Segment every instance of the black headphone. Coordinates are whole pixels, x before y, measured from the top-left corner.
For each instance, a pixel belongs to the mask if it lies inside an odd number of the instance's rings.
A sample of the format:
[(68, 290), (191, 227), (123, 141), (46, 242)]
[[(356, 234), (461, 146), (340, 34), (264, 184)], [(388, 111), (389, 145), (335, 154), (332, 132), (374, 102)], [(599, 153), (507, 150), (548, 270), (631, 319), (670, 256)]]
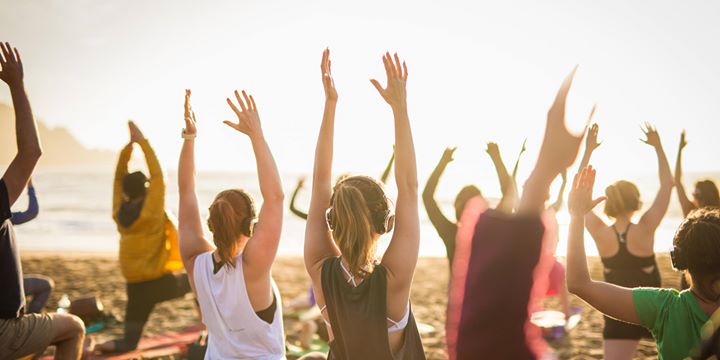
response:
[[(349, 180), (356, 180), (365, 181), (374, 185), (382, 195), (385, 205), (384, 211), (375, 212), (371, 212), (373, 226), (375, 231), (379, 234), (385, 234), (390, 232), (394, 228), (395, 216), (391, 209), (391, 201), (386, 197), (382, 188), (374, 179), (364, 176), (354, 176), (343, 179), (334, 187), (336, 188), (341, 184)], [(332, 232), (335, 228), (333, 207), (331, 206), (325, 211), (325, 217), (328, 227)], [(333, 193), (330, 201), (331, 205), (333, 203), (335, 194)]]
[(688, 268), (687, 261), (683, 255), (684, 255), (680, 248), (674, 245), (673, 250), (670, 251), (671, 259), (672, 264), (675, 269), (680, 270), (687, 270)]

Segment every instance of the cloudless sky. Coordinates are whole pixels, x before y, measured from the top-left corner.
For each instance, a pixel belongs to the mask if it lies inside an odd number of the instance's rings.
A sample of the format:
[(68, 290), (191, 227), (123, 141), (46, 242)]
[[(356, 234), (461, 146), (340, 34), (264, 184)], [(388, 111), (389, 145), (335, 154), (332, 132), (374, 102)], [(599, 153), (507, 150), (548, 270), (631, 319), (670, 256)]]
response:
[[(373, 77), (385, 82), (381, 54), (386, 50), (397, 51), (409, 66), (408, 99), (422, 182), (435, 165), (446, 145), (457, 145), (456, 161), (448, 170), (447, 182), (452, 189), (472, 180), (499, 193), (491, 163), (484, 151), (486, 141), (497, 141), (509, 167), (525, 137), (529, 148), (520, 176), (527, 174), (541, 140), (546, 112), (564, 76), (576, 65), (580, 66), (568, 105), (568, 122), (580, 129), (593, 103), (599, 104), (595, 119), (601, 124), (600, 139), (605, 141), (593, 158), (602, 184), (621, 177), (643, 177), (657, 172), (652, 148), (639, 142), (641, 122), (656, 123), (672, 164), (681, 129), (688, 130), (685, 170), (703, 172), (720, 170), (715, 154), (720, 126), (720, 27), (717, 23), (720, 3), (711, 1), (463, 1), (112, 1), (22, 1), (0, 0), (0, 40), (11, 42), (21, 50), (26, 70), (26, 82), (36, 116), (53, 126), (65, 126), (84, 144), (93, 148), (120, 149), (127, 140), (126, 119), (135, 119), (150, 139), (166, 168), (175, 168), (181, 143), (183, 88), (193, 88), (193, 105), (199, 119), (198, 167), (210, 170), (251, 170), (255, 167), (248, 139), (220, 123), (234, 116), (224, 101), (236, 89), (248, 89), (256, 99), (267, 138), (283, 172), (310, 173), (323, 102), (319, 65), (322, 49), (330, 46), (335, 82), (340, 95), (336, 127), (336, 170), (378, 174), (389, 157), (393, 140), (391, 112), (368, 80)], [(0, 102), (10, 103), (8, 88), (0, 86)]]

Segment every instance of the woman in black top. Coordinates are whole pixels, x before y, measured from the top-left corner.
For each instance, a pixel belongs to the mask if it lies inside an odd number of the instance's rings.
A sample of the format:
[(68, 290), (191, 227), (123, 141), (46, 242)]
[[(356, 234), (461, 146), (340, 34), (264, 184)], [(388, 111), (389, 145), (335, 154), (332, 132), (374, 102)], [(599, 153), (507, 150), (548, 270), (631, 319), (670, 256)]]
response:
[[(331, 341), (329, 359), (425, 359), (422, 345), (409, 303), (411, 285), (418, 255), (420, 234), (417, 197), (418, 189), (415, 153), (407, 111), (405, 86), (407, 78), (407, 69), (396, 54), (393, 59), (388, 52), (383, 58), (388, 81), (387, 87), (383, 89), (376, 80), (370, 80), (394, 112), (396, 157), (395, 174), (398, 191), (396, 216), (392, 214), (391, 204), (380, 183), (368, 177), (355, 176), (344, 179), (331, 189), (334, 119), (337, 97), (330, 71), (329, 50), (325, 49), (321, 67), (326, 98), (324, 115), (317, 144), (311, 201), (306, 230), (304, 255), (307, 271), (312, 279), (317, 301), (328, 324)], [(381, 235), (392, 230), (394, 222), (396, 226), (390, 245), (379, 263), (374, 260), (376, 244)]]

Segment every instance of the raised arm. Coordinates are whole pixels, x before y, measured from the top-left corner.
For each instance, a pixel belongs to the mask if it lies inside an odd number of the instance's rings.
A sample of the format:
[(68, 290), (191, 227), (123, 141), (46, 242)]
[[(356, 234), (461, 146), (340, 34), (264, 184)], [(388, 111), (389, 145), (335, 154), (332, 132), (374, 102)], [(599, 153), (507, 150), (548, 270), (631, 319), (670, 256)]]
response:
[(128, 173), (128, 166), (133, 150), (133, 143), (131, 140), (121, 151), (117, 162), (113, 185), (113, 205), (112, 216), (117, 222), (117, 215), (124, 198), (122, 186), (123, 179)]
[(179, 210), (178, 221), (179, 243), (181, 256), (185, 267), (189, 275), (193, 276), (194, 258), (198, 255), (215, 249), (204, 237), (201, 221), (195, 184), (196, 178), (194, 151), (195, 139), (197, 135), (196, 118), (190, 104), (191, 91), (187, 89), (185, 94), (184, 117), (185, 127), (183, 131), (183, 143), (180, 155), (178, 167)]
[(27, 186), (28, 202), (28, 206), (25, 211), (17, 212), (13, 212), (12, 216), (11, 221), (13, 225), (18, 225), (26, 223), (36, 218), (39, 212), (39, 206), (36, 195), (34, 187), (32, 183), (32, 179), (30, 179)]
[(662, 146), (659, 135), (654, 127), (646, 122), (644, 132), (647, 139), (642, 141), (652, 146), (655, 150), (657, 156), (659, 172), (660, 188), (651, 206), (642, 216), (638, 224), (645, 226), (650, 231), (654, 232), (659, 225), (667, 211), (669, 204), (674, 181), (667, 158)]
[(517, 203), (517, 194), (515, 190), (514, 180), (510, 174), (509, 174), (503, 161), (497, 144), (492, 142), (488, 142), (486, 151), (492, 160), (496, 170), (497, 177), (501, 187), (502, 198), (496, 209), (505, 213), (511, 213)]
[(387, 52), (383, 58), (387, 79), (387, 85), (384, 89), (376, 79), (371, 81), (385, 101), (391, 106), (394, 116), (395, 140), (396, 152), (395, 177), (398, 190), (395, 230), (388, 248), (383, 257), (382, 261), (388, 270), (389, 283), (395, 282), (401, 291), (407, 291), (408, 296), (418, 256), (420, 231), (419, 226), (418, 203), (418, 185), (415, 152), (407, 108), (406, 93), (406, 85), (408, 73), (405, 63), (401, 62), (397, 54), (393, 57)]
[(566, 101), (576, 69), (574, 69), (564, 80), (548, 113), (545, 132), (538, 159), (536, 164), (525, 184), (523, 193), (519, 203), (518, 213), (532, 215), (538, 215), (545, 210), (545, 202), (548, 197), (551, 183), (559, 174), (570, 166), (576, 159), (583, 134), (577, 136), (570, 133), (567, 129), (565, 123), (565, 113)]
[(249, 137), (256, 159), (256, 166), (263, 203), (258, 214), (258, 221), (254, 229), (252, 238), (247, 243), (243, 256), (243, 263), (249, 265), (246, 270), (250, 276), (269, 276), (278, 249), (282, 228), (284, 204), (283, 206), (284, 195), (278, 170), (269, 146), (265, 139), (254, 98), (242, 90), (242, 96), (235, 90), (235, 96), (240, 108), (239, 110), (228, 97), (227, 102), (236, 114), (239, 122), (224, 121), (227, 125)]
[(300, 210), (296, 207), (296, 199), (299, 192), (303, 187), (305, 179), (303, 177), (299, 179), (296, 187), (292, 194), (289, 207), (291, 212), (297, 216), (305, 220), (307, 220), (307, 213), (304, 212)]
[(567, 183), (567, 170), (565, 170), (561, 172), (562, 183), (555, 202), (548, 207), (556, 212), (556, 213), (560, 211), (562, 207), (564, 200), (564, 193)]
[(340, 251), (333, 241), (325, 219), (325, 212), (329, 206), (332, 193), (331, 186), (335, 113), (338, 98), (331, 72), (331, 62), (329, 58), (329, 49), (324, 50), (321, 63), (321, 71), (325, 97), (324, 110), (316, 147), (311, 198), (306, 227), (304, 249), (304, 259), (307, 270), (317, 287), (320, 283), (320, 272), (323, 260), (329, 257), (340, 255)]
[(428, 179), (422, 194), (423, 203), (429, 218), (447, 248), (451, 249), (455, 247), (449, 246), (448, 241), (455, 241), (454, 237), (457, 231), (457, 227), (456, 223), (448, 219), (443, 213), (434, 197), (435, 192), (440, 178), (445, 170), (448, 164), (453, 161), (453, 154), (457, 147), (448, 147), (445, 150), (439, 162)]
[(527, 139), (526, 138), (523, 142), (520, 152), (519, 152), (514, 165), (512, 174), (513, 182), (515, 183), (515, 187), (517, 188), (516, 183), (517, 174), (519, 167), (519, 165), (522, 155), (526, 150)]
[(687, 217), (690, 212), (696, 208), (696, 207), (690, 200), (687, 196), (684, 186), (682, 182), (682, 153), (684, 148), (687, 144), (685, 137), (686, 135), (684, 129), (681, 135), (678, 150), (675, 168), (675, 183), (677, 195), (683, 212), (684, 217)]
[[(578, 173), (589, 165), (592, 154), (602, 143), (598, 141), (599, 125), (595, 122), (588, 130), (586, 138), (584, 155), (579, 166)], [(594, 234), (598, 231), (606, 226), (603, 220), (597, 215), (593, 211), (589, 211), (585, 217), (585, 225), (590, 233)], [(597, 107), (593, 105), (588, 121), (589, 122), (591, 121)]]
[(393, 168), (393, 166), (395, 158), (395, 150), (393, 145), (393, 151), (387, 165), (382, 174), (380, 178), (380, 181), (384, 184), (386, 184), (389, 177)]
[(149, 172), (148, 186), (143, 206), (142, 212), (149, 214), (157, 214), (165, 211), (165, 185), (161, 166), (157, 157), (147, 138), (143, 134), (134, 122), (129, 121), (128, 125), (130, 130), (131, 137), (131, 141), (137, 143), (143, 152)]
[(637, 324), (639, 319), (635, 309), (632, 289), (621, 287), (601, 281), (593, 281), (589, 274), (584, 247), (584, 225), (585, 215), (605, 199), (603, 197), (592, 200), (592, 191), (595, 178), (595, 170), (589, 167), (575, 176), (569, 198), (568, 205), (571, 216), (569, 231), (567, 258), (567, 285), (570, 292), (576, 295), (601, 312), (616, 319)]
[(23, 191), (42, 153), (37, 127), (25, 89), (23, 79), (24, 75), (22, 62), (18, 50), (7, 43), (0, 43), (0, 78), (9, 86), (15, 113), (17, 153), (6, 170), (2, 177), (8, 192), (8, 199), (11, 207)]

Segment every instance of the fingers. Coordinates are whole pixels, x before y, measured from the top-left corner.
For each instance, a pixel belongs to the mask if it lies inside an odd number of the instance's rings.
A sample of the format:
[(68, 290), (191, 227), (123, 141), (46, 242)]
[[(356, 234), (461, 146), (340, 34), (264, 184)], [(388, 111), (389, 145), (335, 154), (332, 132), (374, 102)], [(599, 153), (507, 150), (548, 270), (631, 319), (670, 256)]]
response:
[(21, 65), (22, 65), (22, 63), (20, 55), (18, 50), (16, 49), (18, 48), (13, 48), (14, 53), (16, 58), (17, 63)]
[(405, 61), (403, 61), (403, 67), (404, 71), (403, 80), (407, 80), (408, 76), (408, 72), (407, 67)]
[(378, 81), (374, 79), (371, 79), (370, 81), (375, 88), (377, 89), (380, 94), (380, 95), (384, 97), (384, 90)]
[(601, 196), (601, 197), (594, 199), (592, 205), (591, 209), (595, 208), (598, 205), (607, 199), (605, 196)]
[[(237, 90), (235, 90), (234, 93), (235, 96), (243, 112), (247, 110), (247, 108), (239, 94)], [(244, 90), (243, 93), (244, 95)]]
[(252, 110), (252, 107), (250, 99), (247, 94), (243, 89), (242, 94), (244, 98), (248, 108)]
[(8, 53), (6, 48), (5, 47), (4, 43), (0, 42), (0, 62), (4, 63), (3, 64), (9, 60), (7, 60), (8, 56)]
[(235, 113), (239, 116), (241, 113), (241, 111), (237, 109), (237, 108), (231, 100), (230, 98), (226, 98), (226, 100), (228, 104)]
[(234, 129), (239, 131), (240, 129), (238, 125), (228, 120), (224, 120), (223, 123)]
[[(591, 110), (588, 120), (587, 119), (587, 124), (590, 124), (591, 122), (597, 107), (597, 104), (594, 104)], [(593, 127), (596, 128), (597, 126), (597, 124), (594, 124)]]
[(404, 77), (403, 74), (403, 73), (400, 60), (396, 52), (394, 54), (395, 64), (394, 62), (396, 72), (395, 73), (396, 77)]
[(391, 62), (389, 54), (390, 53), (386, 53), (383, 57), (383, 63), (386, 71), (386, 75), (388, 80), (394, 77), (392, 67), (390, 63)]
[(254, 99), (252, 95), (249, 96), (250, 100), (251, 109), (255, 111), (257, 111), (257, 107)]

